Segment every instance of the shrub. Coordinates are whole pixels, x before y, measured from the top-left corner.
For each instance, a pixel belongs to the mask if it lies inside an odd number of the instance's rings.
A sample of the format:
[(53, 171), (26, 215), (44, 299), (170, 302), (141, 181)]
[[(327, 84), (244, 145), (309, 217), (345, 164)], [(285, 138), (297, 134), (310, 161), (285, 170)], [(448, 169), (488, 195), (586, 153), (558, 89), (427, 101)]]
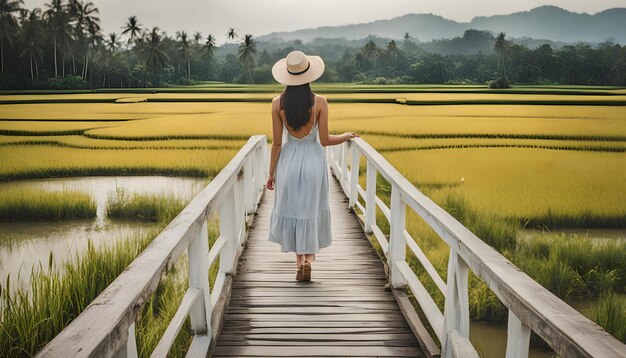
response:
[(50, 89), (59, 89), (63, 90), (68, 89), (89, 89), (89, 84), (80, 76), (58, 76), (54, 77), (49, 77), (47, 85)]

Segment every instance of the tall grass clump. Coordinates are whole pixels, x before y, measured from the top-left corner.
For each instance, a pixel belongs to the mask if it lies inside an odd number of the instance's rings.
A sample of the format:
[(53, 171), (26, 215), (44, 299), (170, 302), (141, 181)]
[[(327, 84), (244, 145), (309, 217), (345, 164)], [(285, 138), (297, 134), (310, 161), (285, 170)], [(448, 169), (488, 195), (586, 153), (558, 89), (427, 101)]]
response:
[(123, 188), (117, 188), (115, 193), (109, 196), (107, 202), (106, 209), (108, 217), (117, 218), (132, 219), (145, 221), (160, 222), (165, 222), (170, 221), (185, 207), (186, 203), (173, 195), (167, 195), (145, 194), (131, 193)]
[(97, 206), (95, 201), (89, 194), (77, 191), (65, 190), (57, 192), (31, 188), (16, 188), (7, 190), (0, 191), (0, 221), (41, 220), (65, 220), (95, 217)]
[(48, 270), (41, 267), (32, 271), (28, 286), (11, 290), (9, 276), (7, 276), (5, 287), (0, 287), (0, 357), (21, 357), (34, 355), (40, 350), (85, 309), (87, 305), (105, 289), (132, 261), (150, 242), (158, 233), (158, 229), (151, 229), (147, 233), (131, 235), (119, 240), (115, 240), (113, 244), (97, 248), (89, 240), (86, 252), (76, 254), (76, 258), (65, 263), (62, 273), (53, 269), (53, 256), (50, 257)]
[(444, 209), (485, 242), (503, 254), (506, 251), (514, 251), (516, 247), (519, 227), (517, 223), (508, 221), (486, 213), (481, 214), (471, 206), (469, 202), (462, 193), (456, 192), (448, 192), (442, 204)]
[(593, 310), (592, 316), (592, 320), (601, 326), (619, 340), (626, 344), (626, 295), (614, 293), (613, 291), (609, 291), (609, 292), (601, 296), (598, 301)]

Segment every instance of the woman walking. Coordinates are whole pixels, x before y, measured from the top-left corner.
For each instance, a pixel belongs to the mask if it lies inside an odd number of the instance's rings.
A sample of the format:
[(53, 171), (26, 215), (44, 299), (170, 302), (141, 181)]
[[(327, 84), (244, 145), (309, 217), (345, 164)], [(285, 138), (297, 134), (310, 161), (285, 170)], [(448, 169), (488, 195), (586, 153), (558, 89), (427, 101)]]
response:
[(319, 78), (324, 72), (324, 61), (318, 56), (307, 55), (300, 51), (292, 51), (286, 57), (276, 62), (272, 69), (273, 77), (280, 83), (286, 85), (284, 91), (272, 101), (272, 117), (273, 139), (267, 188), (271, 190), (276, 189), (273, 208), (270, 220), (269, 241), (281, 244), (281, 252), (294, 252), (296, 256), (296, 281), (310, 281), (311, 273), (311, 265), (320, 249), (332, 245), (331, 222), (329, 203), (329, 183), (324, 147), (330, 145), (337, 145), (358, 136), (353, 132), (347, 132), (341, 135), (328, 135), (328, 105), (325, 97), (314, 94), (311, 89), (309, 83)]

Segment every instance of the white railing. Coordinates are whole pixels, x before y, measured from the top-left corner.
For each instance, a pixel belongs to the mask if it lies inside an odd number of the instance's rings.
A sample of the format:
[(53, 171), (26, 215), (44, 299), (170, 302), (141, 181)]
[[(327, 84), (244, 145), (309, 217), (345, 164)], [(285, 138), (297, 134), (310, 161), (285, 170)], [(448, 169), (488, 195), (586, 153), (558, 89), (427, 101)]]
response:
[[(418, 190), (379, 153), (361, 138), (355, 138), (338, 146), (327, 147), (327, 159), (344, 192), (349, 199), (349, 207), (354, 208), (368, 233), (372, 233), (381, 247), (388, 263), (391, 285), (396, 289), (406, 285), (412, 292), (441, 345), (441, 352), (443, 357), (467, 357), (478, 356), (469, 339), (468, 269), (470, 269), (486, 283), (508, 309), (508, 319), (506, 357), (528, 357), (531, 330), (535, 332), (549, 344), (555, 352), (564, 357), (626, 357), (626, 346), (536, 282)], [(447, 284), (439, 275), (422, 250), (405, 228), (407, 206), (420, 216), (450, 247), (447, 275)], [(406, 249), (407, 245), (446, 299), (443, 314), (406, 260)], [(377, 172), (391, 184), (390, 209), (376, 194), (376, 184)], [(385, 235), (376, 223), (376, 210), (377, 206), (390, 224), (389, 238)], [(359, 185), (359, 166), (361, 156), (366, 158), (366, 190)], [(359, 202), (359, 196), (363, 199), (365, 206)]]
[[(257, 207), (267, 178), (268, 153), (265, 135), (254, 135), (222, 170), (109, 286), (72, 322), (39, 352), (39, 357), (137, 357), (135, 334), (135, 321), (138, 313), (163, 278), (184, 252), (188, 252), (189, 286), (174, 316), (151, 356), (156, 357), (166, 357), (187, 316), (190, 317), (191, 328), (194, 334), (187, 356), (192, 357), (206, 356), (212, 341), (212, 326), (213, 308), (221, 295), (227, 275), (231, 275), (246, 238), (246, 222)], [(220, 235), (209, 250), (207, 218), (218, 211), (220, 216)], [(210, 266), (219, 256), (219, 270), (211, 291), (208, 278)]]

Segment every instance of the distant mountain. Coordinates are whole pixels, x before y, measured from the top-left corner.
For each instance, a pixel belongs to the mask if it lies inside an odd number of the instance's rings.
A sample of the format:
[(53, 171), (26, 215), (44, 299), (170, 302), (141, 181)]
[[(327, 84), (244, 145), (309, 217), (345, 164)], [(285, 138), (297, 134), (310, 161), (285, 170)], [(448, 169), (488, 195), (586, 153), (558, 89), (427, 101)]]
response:
[(565, 42), (601, 42), (610, 38), (621, 44), (626, 44), (626, 8), (616, 8), (603, 11), (592, 15), (584, 13), (574, 13), (555, 6), (542, 6), (531, 10), (512, 14), (483, 17), (476, 17), (468, 23), (461, 23), (431, 14), (409, 14), (387, 20), (380, 20), (368, 23), (339, 26), (330, 26), (286, 32), (276, 32), (260, 36), (256, 39), (263, 41), (280, 40), (288, 41), (298, 39), (307, 42), (317, 38), (344, 38), (348, 40), (362, 39), (370, 35), (395, 39), (402, 39), (407, 31), (412, 37), (424, 42), (445, 38), (461, 37), (465, 30), (472, 29), (506, 33), (507, 37), (526, 38), (537, 38)]

